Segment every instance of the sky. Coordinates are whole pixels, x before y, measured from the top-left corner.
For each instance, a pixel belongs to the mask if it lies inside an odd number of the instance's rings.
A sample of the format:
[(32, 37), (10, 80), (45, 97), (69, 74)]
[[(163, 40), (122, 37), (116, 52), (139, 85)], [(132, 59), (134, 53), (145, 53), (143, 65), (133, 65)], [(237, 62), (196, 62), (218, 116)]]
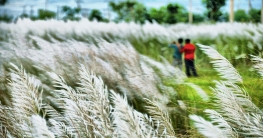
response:
[[(0, 6), (0, 14), (5, 14), (20, 15), (23, 11), (25, 8), (25, 12), (29, 14), (31, 9), (34, 11), (33, 14), (36, 15), (39, 8), (43, 9), (47, 8), (48, 10), (57, 11), (57, 7), (67, 5), (72, 7), (76, 7), (77, 5), (75, 1), (77, 0), (7, 0), (10, 2), (3, 6)], [(153, 7), (156, 8), (167, 5), (169, 3), (178, 3), (182, 5), (188, 10), (189, 0), (136, 0), (144, 4), (146, 7), (151, 8)], [(108, 2), (109, 0), (82, 0), (81, 7), (83, 8), (94, 9), (100, 9), (105, 16), (107, 14)], [(193, 14), (194, 13), (202, 13), (206, 10), (205, 9), (204, 5), (202, 5), (201, 0), (192, 0), (193, 9), (192, 7)], [(235, 10), (239, 9), (243, 9), (247, 11), (249, 8), (248, 4), (248, 0), (235, 0), (234, 4), (234, 8)], [(261, 9), (262, 1), (263, 0), (251, 0), (252, 6), (252, 7), (257, 9)], [(227, 4), (221, 9), (225, 12), (229, 12), (229, 6), (230, 0), (227, 0)], [(46, 6), (46, 1), (48, 1), (48, 3)], [(114, 0), (117, 1), (119, 0)]]

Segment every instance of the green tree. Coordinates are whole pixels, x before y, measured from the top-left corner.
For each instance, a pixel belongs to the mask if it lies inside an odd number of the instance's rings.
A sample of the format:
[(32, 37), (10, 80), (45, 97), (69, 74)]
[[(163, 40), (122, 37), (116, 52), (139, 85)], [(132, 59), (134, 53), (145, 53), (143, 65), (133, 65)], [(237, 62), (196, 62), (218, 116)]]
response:
[(223, 13), (220, 9), (219, 11), (213, 14), (213, 18), (214, 19), (208, 18), (212, 16), (211, 13), (212, 15), (212, 13), (208, 11), (204, 13), (206, 14), (204, 14), (210, 21), (215, 22), (223, 22), (228, 21), (228, 19), (229, 15), (225, 13)]
[(104, 21), (104, 19), (101, 12), (99, 10), (95, 9), (93, 9), (89, 15), (89, 20), (93, 20), (96, 19), (98, 21)]
[(9, 1), (6, 0), (0, 0), (0, 5), (4, 5)]
[(13, 16), (5, 14), (4, 15), (0, 15), (0, 22), (4, 22), (9, 23), (12, 21), (13, 17)]
[(167, 5), (166, 8), (167, 11), (166, 11), (168, 15), (166, 16), (165, 23), (172, 24), (179, 22), (187, 22), (188, 20), (188, 14), (186, 10), (183, 6), (176, 3), (171, 3)]
[(75, 15), (79, 14), (81, 11), (81, 9), (79, 8), (72, 8), (68, 6), (62, 6), (62, 11), (65, 15), (63, 18), (63, 20), (67, 21), (68, 20), (80, 20), (80, 18)]
[(112, 10), (117, 13), (118, 17), (117, 16), (116, 21), (122, 21), (122, 20), (127, 21), (131, 21), (133, 20), (132, 16), (133, 17), (131, 10), (132, 12), (134, 5), (138, 4), (138, 2), (136, 1), (124, 1), (117, 3), (111, 1), (110, 3), (109, 1), (109, 5)]
[(158, 9), (154, 8), (151, 8), (149, 13), (150, 17), (150, 20), (154, 20), (159, 23), (164, 23), (173, 24), (179, 22), (187, 22), (188, 20), (188, 14), (184, 7), (178, 4), (169, 4), (166, 6), (162, 6), (162, 7)]
[(50, 19), (54, 19), (56, 17), (56, 13), (52, 11), (41, 9), (39, 9), (38, 12), (38, 17), (35, 19), (45, 20)]
[(222, 12), (219, 12), (221, 7), (225, 6), (226, 2), (226, 0), (202, 0), (202, 2), (206, 7), (208, 12), (207, 13), (208, 18), (211, 20), (218, 21), (219, 18), (222, 14)]
[(229, 13), (227, 12), (223, 12), (219, 19), (220, 21), (224, 22), (228, 22), (229, 20)]
[(135, 22), (143, 23), (147, 20), (150, 20), (150, 16), (146, 8), (143, 4), (139, 3), (135, 5), (134, 5), (133, 9), (131, 15), (132, 13), (132, 18), (133, 18)]
[(135, 0), (131, 1), (124, 1), (117, 3), (113, 2), (109, 2), (109, 5), (113, 11), (117, 13), (118, 17), (117, 15), (116, 21), (128, 21), (126, 22), (133, 21), (143, 23), (147, 20), (151, 22), (152, 21), (154, 20), (159, 23), (164, 23), (173, 24), (179, 22), (187, 22), (188, 18), (188, 16), (187, 12), (184, 7), (178, 4), (175, 4), (171, 3), (166, 6), (162, 6), (162, 7), (158, 9), (156, 8), (152, 8), (148, 10), (143, 4), (139, 3)]
[(167, 10), (170, 14), (174, 14), (178, 13), (179, 8), (182, 8), (177, 4), (173, 4), (171, 3), (167, 5)]
[(167, 15), (166, 7), (164, 6), (160, 7), (159, 9), (155, 8), (151, 8), (149, 12), (150, 20), (151, 21), (153, 20), (157, 22), (158, 23), (164, 23)]
[(248, 13), (249, 15), (249, 20), (256, 23), (262, 22), (260, 21), (261, 17), (261, 10), (257, 9), (252, 9), (254, 8), (250, 9)]
[(23, 13), (18, 17), (23, 18), (28, 18), (30, 16), (26, 13)]
[(205, 20), (205, 19), (204, 15), (198, 14), (193, 14), (193, 23), (198, 23), (206, 21)]
[(235, 10), (235, 15), (234, 20), (238, 22), (247, 22), (248, 20), (248, 16), (245, 10), (240, 9), (236, 11)]
[(148, 13), (146, 8), (143, 4), (139, 3), (136, 1), (124, 1), (116, 3), (114, 2), (109, 2), (109, 5), (112, 10), (117, 13), (118, 17), (114, 20), (119, 21), (128, 21), (126, 22), (133, 21), (143, 23), (146, 21), (144, 20), (148, 20), (150, 19), (150, 15)]
[[(184, 6), (183, 6), (179, 4), (175, 4), (173, 5), (177, 7), (177, 8), (176, 12), (173, 13), (168, 10), (169, 13), (174, 15), (174, 16), (176, 20), (176, 22), (174, 23), (181, 22), (188, 22), (188, 13)], [(167, 23), (169, 23), (168, 21)]]

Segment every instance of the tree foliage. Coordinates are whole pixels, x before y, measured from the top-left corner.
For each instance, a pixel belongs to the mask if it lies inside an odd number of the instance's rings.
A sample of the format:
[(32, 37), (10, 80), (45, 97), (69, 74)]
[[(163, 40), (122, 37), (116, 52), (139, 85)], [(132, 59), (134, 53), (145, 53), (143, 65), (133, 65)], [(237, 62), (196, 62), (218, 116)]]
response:
[(9, 1), (6, 0), (0, 0), (0, 5), (4, 5)]
[(152, 8), (149, 10), (150, 20), (154, 20), (159, 23), (165, 23), (172, 24), (180, 22), (187, 22), (188, 18), (188, 14), (184, 7), (178, 4), (169, 4), (166, 6), (162, 6), (162, 7), (158, 9), (156, 8)]
[(110, 3), (109, 1), (109, 5), (112, 10), (117, 13), (118, 17), (117, 16), (116, 21), (128, 21), (126, 22), (132, 21), (139, 22), (143, 23), (147, 17), (149, 17), (147, 13), (146, 7), (142, 4), (137, 2), (138, 1), (124, 1), (117, 3), (111, 1)]
[(204, 21), (205, 19), (204, 15), (197, 14), (193, 14), (193, 22), (195, 23), (199, 23)]
[(218, 22), (223, 22), (228, 21), (228, 18), (229, 16), (227, 12), (222, 12), (220, 9), (218, 12), (212, 13), (214, 12), (210, 12), (208, 11), (203, 14), (209, 19), (211, 20), (209, 21)]
[(67, 21), (68, 20), (78, 20), (81, 18), (77, 17), (77, 13), (78, 15), (81, 11), (81, 9), (79, 8), (72, 8), (68, 6), (62, 6), (62, 11), (64, 14), (63, 20)]
[(244, 22), (248, 21), (248, 16), (245, 10), (241, 9), (240, 9), (236, 11), (235, 10), (235, 15), (234, 20), (240, 22)]
[(253, 22), (258, 23), (262, 22), (260, 21), (261, 17), (261, 10), (260, 9), (256, 9), (252, 8), (253, 9), (250, 9), (248, 13), (250, 21)]
[[(184, 23), (188, 22), (188, 12), (185, 7), (177, 3), (170, 3), (165, 6), (158, 8), (147, 8), (144, 4), (139, 1), (135, 0), (125, 0), (123, 1), (111, 1), (108, 3), (111, 10), (117, 14), (117, 17), (113, 20), (116, 22), (120, 22), (122, 21), (129, 22), (133, 21), (137, 23), (144, 23), (147, 21), (151, 22), (155, 21), (161, 24), (174, 24), (180, 22), (184, 22)], [(205, 21), (209, 19), (216, 22), (224, 22), (228, 21), (228, 16), (229, 16), (227, 12), (223, 12), (219, 9), (226, 5), (226, 0), (202, 0), (202, 4), (208, 9), (202, 14), (197, 14), (193, 13), (193, 23), (197, 23)], [(253, 22), (257, 23), (260, 22), (261, 14), (259, 9), (252, 9), (248, 13), (245, 11), (240, 9), (235, 12), (235, 21), (242, 22)], [(81, 7), (73, 8), (69, 6), (62, 6), (61, 8), (62, 16), (63, 21), (72, 20), (80, 20)], [(19, 18), (29, 18), (33, 20), (38, 20), (38, 19), (42, 20), (51, 19), (56, 17), (56, 12), (40, 9), (37, 16), (32, 16), (32, 17), (25, 13), (20, 15)], [(108, 22), (108, 19), (104, 18), (101, 12), (97, 9), (92, 9), (88, 16), (89, 20), (93, 20), (96, 19), (97, 21)], [(1, 19), (2, 20), (10, 21), (11, 19), (6, 16), (2, 16)], [(6, 4), (9, 0), (0, 0), (0, 5)]]
[(218, 21), (216, 20), (220, 18), (217, 18), (220, 16), (217, 16), (221, 14), (217, 12), (221, 11), (220, 10), (220, 8), (226, 5), (226, 0), (202, 0), (203, 5), (204, 4), (208, 11), (208, 15), (207, 13), (209, 19), (212, 20)]
[(159, 23), (164, 23), (173, 24), (179, 22), (187, 22), (188, 18), (187, 12), (184, 7), (180, 5), (175, 3), (171, 3), (166, 6), (163, 6), (158, 9), (159, 8), (153, 8), (147, 9), (143, 4), (136, 1), (123, 1), (118, 3), (112, 2), (110, 2), (109, 5), (113, 11), (117, 13), (118, 17), (114, 20), (117, 21), (124, 21), (128, 22), (133, 21), (141, 23), (145, 23), (143, 22), (148, 21), (152, 22), (153, 20)]
[(96, 19), (98, 21), (103, 21), (104, 19), (101, 12), (99, 10), (95, 9), (93, 9), (89, 15), (89, 20), (93, 20)]
[(7, 22), (8, 23), (12, 21), (13, 17), (13, 16), (5, 14), (4, 15), (0, 15), (0, 22)]
[(167, 11), (172, 14), (176, 14), (178, 12), (179, 8), (182, 8), (177, 4), (173, 4), (171, 3), (167, 5)]
[(202, 0), (202, 2), (206, 7), (209, 11), (211, 11), (215, 12), (219, 11), (222, 6), (225, 6), (226, 2), (226, 0)]
[(164, 6), (158, 9), (156, 8), (151, 8), (149, 12), (150, 18), (152, 20), (154, 20), (159, 23), (163, 23), (165, 21), (167, 13), (166, 14), (166, 9)]
[(167, 16), (165, 21), (164, 22), (169, 24), (173, 24), (179, 22), (187, 22), (188, 18), (188, 16), (187, 12), (184, 7), (178, 4), (173, 4), (171, 3), (167, 5), (166, 10)]
[(56, 13), (52, 11), (41, 9), (38, 10), (38, 15), (37, 19), (43, 20), (52, 19), (56, 17)]
[(260, 23), (261, 13), (260, 9), (255, 9), (254, 8), (250, 9), (247, 13), (245, 10), (240, 9), (236, 11), (235, 12), (235, 21), (240, 22), (247, 22)]

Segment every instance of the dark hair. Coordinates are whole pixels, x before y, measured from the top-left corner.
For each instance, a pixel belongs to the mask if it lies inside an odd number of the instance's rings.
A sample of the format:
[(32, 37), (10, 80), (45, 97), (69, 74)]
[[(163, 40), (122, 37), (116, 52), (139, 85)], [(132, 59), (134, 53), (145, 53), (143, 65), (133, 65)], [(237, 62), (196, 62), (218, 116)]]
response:
[(179, 38), (178, 41), (179, 43), (183, 43), (183, 38)]
[(190, 39), (187, 38), (185, 41), (185, 43), (190, 43)]

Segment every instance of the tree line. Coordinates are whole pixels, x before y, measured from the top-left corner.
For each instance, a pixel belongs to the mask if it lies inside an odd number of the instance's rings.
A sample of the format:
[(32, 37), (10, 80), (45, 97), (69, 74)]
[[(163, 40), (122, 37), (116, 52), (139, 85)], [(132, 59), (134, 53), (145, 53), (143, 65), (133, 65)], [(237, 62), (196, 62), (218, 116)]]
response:
[[(110, 10), (114, 12), (117, 16), (113, 19), (109, 19), (109, 17), (104, 17), (101, 11), (97, 9), (93, 9), (85, 16), (83, 16), (84, 9), (78, 7), (74, 8), (67, 6), (63, 6), (59, 9), (62, 16), (61, 19), (56, 12), (48, 10), (42, 9), (38, 9), (38, 15), (34, 16), (30, 15), (26, 13), (22, 13), (18, 18), (29, 18), (33, 20), (40, 20), (57, 19), (66, 21), (69, 20), (79, 20), (82, 18), (87, 18), (90, 20), (96, 20), (102, 22), (109, 22), (109, 20), (116, 22), (123, 22), (121, 21), (129, 22), (133, 21), (139, 23), (144, 23), (147, 21), (152, 22), (154, 21), (161, 24), (173, 24), (181, 22), (185, 23), (189, 21), (188, 17), (189, 11), (183, 6), (177, 3), (170, 3), (166, 5), (159, 8), (147, 8), (144, 4), (139, 2), (135, 0), (128, 0), (124, 1), (116, 2), (111, 1), (108, 3)], [(229, 20), (229, 16), (228, 12), (224, 12), (220, 9), (226, 5), (226, 0), (202, 0), (202, 4), (206, 7), (206, 12), (199, 14), (194, 13), (192, 17), (193, 19), (193, 23), (197, 23), (210, 21), (215, 22), (226, 22)], [(238, 22), (253, 22), (257, 23), (261, 21), (260, 20), (261, 13), (260, 9), (255, 9), (251, 8), (247, 13), (245, 10), (241, 9), (236, 10), (234, 20)], [(5, 14), (5, 15), (0, 16), (0, 21), (10, 22), (15, 19), (13, 16)], [(0, 4), (5, 4), (8, 0), (1, 0)]]

